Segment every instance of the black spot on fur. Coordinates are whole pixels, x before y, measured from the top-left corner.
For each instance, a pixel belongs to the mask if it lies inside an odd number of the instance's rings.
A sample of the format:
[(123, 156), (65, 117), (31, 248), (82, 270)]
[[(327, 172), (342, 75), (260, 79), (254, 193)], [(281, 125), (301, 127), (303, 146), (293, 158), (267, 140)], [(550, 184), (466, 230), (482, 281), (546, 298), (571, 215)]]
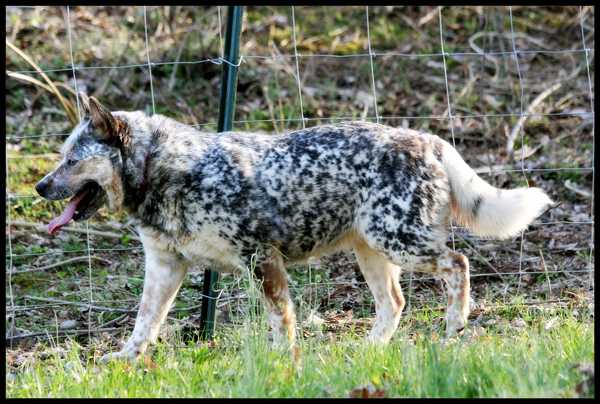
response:
[(473, 202), (472, 210), (472, 214), (475, 219), (478, 215), (479, 210), (482, 202), (482, 198), (481, 196), (477, 196)]

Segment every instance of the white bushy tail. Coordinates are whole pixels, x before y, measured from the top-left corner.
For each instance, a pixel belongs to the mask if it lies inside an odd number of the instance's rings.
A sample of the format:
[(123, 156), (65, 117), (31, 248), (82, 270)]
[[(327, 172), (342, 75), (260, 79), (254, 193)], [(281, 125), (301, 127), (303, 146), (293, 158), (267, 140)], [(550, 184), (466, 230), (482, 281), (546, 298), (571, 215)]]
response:
[(466, 163), (455, 149), (446, 141), (439, 139), (443, 143), (442, 162), (450, 181), (452, 196), (452, 210), (453, 216), (458, 223), (466, 227), (479, 236), (505, 239), (518, 234), (554, 203), (541, 188), (520, 188), (508, 190), (496, 188), (483, 180)]

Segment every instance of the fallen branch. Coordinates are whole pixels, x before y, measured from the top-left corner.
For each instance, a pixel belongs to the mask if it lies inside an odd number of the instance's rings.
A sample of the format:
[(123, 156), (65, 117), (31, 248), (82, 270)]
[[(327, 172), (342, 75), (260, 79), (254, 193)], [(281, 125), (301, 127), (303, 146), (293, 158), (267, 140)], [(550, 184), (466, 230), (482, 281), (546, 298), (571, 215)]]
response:
[(418, 28), (425, 24), (432, 20), (439, 12), (440, 6), (432, 8), (427, 14), (420, 18), (417, 24)]
[[(509, 159), (513, 159), (514, 147), (514, 143), (519, 133), (523, 127), (529, 116), (534, 113), (534, 111), (542, 102), (545, 99), (560, 88), (562, 87), (562, 82), (558, 82), (538, 95), (532, 102), (528, 107), (525, 114), (521, 116), (516, 124), (513, 128), (508, 138), (506, 148), (507, 154)], [(522, 144), (521, 147), (525, 147)]]
[(89, 329), (73, 330), (64, 330), (49, 332), (45, 332), (33, 333), (11, 336), (6, 336), (6, 341), (16, 341), (31, 338), (37, 338), (50, 339), (56, 336), (73, 336), (99, 333), (104, 332), (110, 332), (121, 331), (124, 329), (121, 327), (113, 327), (87, 330)]
[[(67, 305), (71, 305), (80, 307), (84, 307), (96, 311), (110, 312), (123, 313), (137, 313), (137, 305), (133, 309), (117, 308), (111, 308), (109, 307), (92, 305), (88, 303), (84, 303), (64, 300), (51, 298), (47, 298), (27, 295), (24, 298), (39, 301), (44, 301), (50, 303), (55, 303)], [(169, 312), (189, 311), (194, 310), (201, 308), (201, 304), (178, 308), (171, 308)]]
[(130, 314), (126, 313), (120, 316), (101, 325), (100, 328), (105, 328), (109, 326), (110, 325), (116, 324), (120, 324), (122, 323), (124, 319), (128, 319)]
[(565, 187), (571, 191), (588, 199), (592, 197), (592, 192), (589, 191), (577, 186), (575, 183), (567, 179), (564, 183)]
[(26, 295), (25, 298), (30, 300), (43, 301), (51, 303), (57, 303), (67, 305), (71, 305), (80, 307), (84, 307), (96, 311), (111, 312), (124, 313), (135, 313), (138, 311), (135, 309), (113, 308), (108, 307), (91, 305), (92, 304), (63, 300), (59, 299), (38, 297), (34, 296)]
[[(61, 231), (64, 231), (76, 233), (81, 233), (85, 234), (89, 233), (91, 235), (107, 238), (121, 239), (125, 234), (121, 234), (112, 232), (95, 230), (69, 226), (61, 227)], [(41, 224), (22, 221), (11, 221), (10, 224), (11, 226), (22, 227), (28, 227), (33, 228), (36, 232), (48, 233), (47, 227), (45, 225)], [(131, 234), (130, 239), (134, 240), (139, 241), (139, 237)]]
[(91, 259), (95, 260), (100, 261), (108, 265), (110, 265), (112, 262), (103, 258), (95, 256), (80, 256), (72, 258), (66, 260), (43, 266), (37, 267), (21, 270), (14, 270), (9, 273), (13, 275), (18, 274), (35, 272), (42, 271), (69, 264), (86, 261), (86, 262)]

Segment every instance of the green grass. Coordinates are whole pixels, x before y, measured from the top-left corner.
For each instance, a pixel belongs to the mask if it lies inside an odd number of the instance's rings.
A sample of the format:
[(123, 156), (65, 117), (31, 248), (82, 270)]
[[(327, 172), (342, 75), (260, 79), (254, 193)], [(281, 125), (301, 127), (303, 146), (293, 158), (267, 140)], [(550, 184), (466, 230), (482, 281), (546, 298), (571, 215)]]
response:
[[(592, 322), (582, 322), (564, 311), (562, 315), (551, 314), (560, 325), (545, 330), (549, 315), (541, 315), (527, 322), (527, 326), (519, 328), (498, 328), (491, 326), (475, 334), (471, 333), (446, 343), (441, 342), (435, 332), (403, 327), (386, 348), (366, 346), (356, 332), (349, 331), (335, 336), (335, 343), (326, 338), (309, 337), (301, 341), (302, 365), (297, 369), (287, 354), (270, 350), (265, 331), (264, 320), (238, 327), (219, 330), (214, 346), (190, 344), (176, 349), (177, 340), (159, 344), (150, 359), (132, 364), (120, 362), (96, 366), (91, 358), (93, 350), (84, 352), (78, 344), (71, 341), (62, 345), (64, 355), (52, 354), (45, 360), (36, 359), (22, 365), (7, 381), (7, 397), (347, 397), (353, 389), (369, 385), (389, 397), (577, 397), (576, 386), (586, 378), (575, 367), (580, 364), (592, 362), (594, 357), (594, 338)], [(593, 388), (585, 395), (593, 396)]]

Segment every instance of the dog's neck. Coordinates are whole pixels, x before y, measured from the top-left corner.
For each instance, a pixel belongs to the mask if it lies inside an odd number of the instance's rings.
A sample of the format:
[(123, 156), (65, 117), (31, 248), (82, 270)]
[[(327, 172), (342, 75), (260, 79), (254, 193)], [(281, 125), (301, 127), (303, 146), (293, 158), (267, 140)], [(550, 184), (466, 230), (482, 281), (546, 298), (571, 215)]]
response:
[(123, 162), (121, 179), (124, 192), (123, 203), (122, 205), (127, 212), (127, 213), (135, 215), (139, 206), (144, 202), (148, 185), (148, 169), (150, 157), (150, 153), (147, 154), (144, 160), (143, 166), (143, 172), (141, 180), (137, 183), (134, 184), (127, 180), (127, 176), (125, 170), (125, 160), (127, 157), (122, 153), (122, 160)]
[(193, 131), (196, 136), (211, 138), (217, 134), (196, 131), (194, 128), (161, 115), (148, 116), (139, 110), (135, 112), (117, 112), (113, 114), (117, 119), (121, 119), (126, 125), (127, 129), (120, 137), (118, 144), (121, 154), (122, 167), (121, 172), (121, 178), (123, 189), (123, 207), (126, 212), (136, 218), (142, 219), (140, 211), (143, 207), (148, 196), (152, 194), (153, 180), (153, 172), (155, 165), (153, 159), (160, 159), (166, 156), (156, 157), (166, 150), (163, 145), (171, 136), (177, 136), (179, 133)]
[(121, 179), (124, 193), (123, 202), (123, 206), (126, 212), (135, 216), (140, 205), (144, 202), (148, 185), (148, 174), (152, 152), (156, 149), (160, 129), (157, 120), (138, 112), (120, 114), (118, 119), (123, 119), (127, 125), (127, 130), (120, 139), (118, 143), (121, 154)]

